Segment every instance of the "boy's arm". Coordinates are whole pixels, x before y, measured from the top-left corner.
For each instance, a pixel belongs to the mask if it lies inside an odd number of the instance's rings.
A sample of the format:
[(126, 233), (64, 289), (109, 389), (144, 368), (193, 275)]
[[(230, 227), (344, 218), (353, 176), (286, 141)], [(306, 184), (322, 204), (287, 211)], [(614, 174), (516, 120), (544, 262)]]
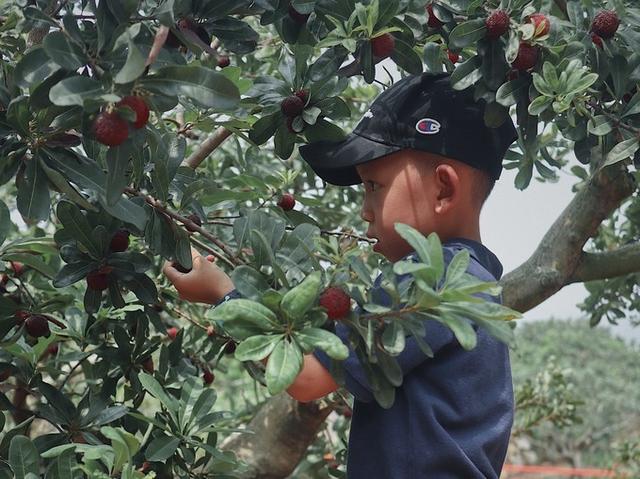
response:
[[(292, 384), (286, 390), (289, 395), (299, 402), (309, 402), (321, 398), (338, 389), (338, 385), (324, 366), (317, 360), (313, 354), (305, 354), (303, 360), (303, 366), (300, 372)], [(268, 361), (268, 357), (260, 361), (266, 366)]]

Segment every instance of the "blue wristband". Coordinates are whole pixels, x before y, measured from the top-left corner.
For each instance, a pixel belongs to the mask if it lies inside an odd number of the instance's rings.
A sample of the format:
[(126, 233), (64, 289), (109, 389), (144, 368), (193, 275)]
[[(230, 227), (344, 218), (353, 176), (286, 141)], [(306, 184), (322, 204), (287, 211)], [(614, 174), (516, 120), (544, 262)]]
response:
[(233, 289), (216, 303), (211, 307), (214, 308), (227, 301), (231, 299), (235, 299), (240, 298), (243, 296), (235, 289)]

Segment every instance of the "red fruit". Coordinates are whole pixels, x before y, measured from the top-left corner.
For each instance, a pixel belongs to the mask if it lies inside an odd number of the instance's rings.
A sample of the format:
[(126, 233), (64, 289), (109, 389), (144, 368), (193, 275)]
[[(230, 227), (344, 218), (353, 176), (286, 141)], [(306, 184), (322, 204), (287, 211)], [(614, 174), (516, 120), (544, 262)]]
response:
[(525, 71), (533, 68), (536, 64), (538, 60), (539, 54), (539, 47), (529, 44), (525, 42), (520, 42), (518, 53), (515, 59), (512, 64), (513, 68), (520, 71)]
[(58, 343), (53, 343), (48, 346), (47, 351), (48, 354), (54, 356), (58, 353), (59, 348)]
[(459, 61), (459, 57), (460, 58), (458, 53), (451, 52), (450, 50), (447, 50), (448, 57), (451, 62), (455, 64), (456, 63)]
[(196, 27), (197, 29), (197, 24), (190, 18), (183, 18), (178, 21), (177, 25), (180, 30), (190, 30), (195, 31)]
[(224, 68), (230, 65), (230, 57), (226, 55), (222, 55), (218, 57), (218, 67), (223, 68)]
[(112, 252), (123, 252), (127, 250), (129, 245), (129, 232), (125, 230), (118, 230), (114, 235), (111, 240), (110, 244), (110, 248)]
[(178, 328), (174, 327), (172, 327), (167, 329), (167, 335), (171, 340), (175, 340), (179, 331)]
[[(194, 223), (199, 227), (202, 226), (202, 222), (200, 218), (195, 214), (190, 214), (187, 218)], [(189, 232), (196, 232), (197, 230), (191, 226), (187, 224), (185, 227)]]
[(592, 32), (604, 39), (609, 39), (614, 36), (620, 24), (620, 21), (615, 11), (604, 10), (597, 13), (594, 18), (591, 27)]
[(230, 340), (225, 344), (224, 349), (224, 353), (227, 354), (232, 354), (235, 352), (236, 348), (236, 343), (232, 340)]
[(545, 14), (539, 13), (535, 13), (529, 16), (529, 20), (534, 24), (535, 29), (534, 38), (538, 38), (546, 35), (549, 33), (551, 24), (548, 18)]
[(151, 466), (150, 462), (146, 461), (145, 461), (139, 469), (139, 471), (144, 473), (150, 470)]
[(281, 104), (281, 110), (284, 115), (288, 117), (295, 117), (301, 114), (305, 107), (305, 103), (296, 95), (292, 95), (284, 99)]
[(154, 373), (154, 363), (152, 357), (147, 357), (142, 363), (142, 367), (147, 373), (152, 374)]
[(439, 19), (438, 19), (434, 13), (432, 4), (430, 4), (426, 6), (426, 10), (428, 15), (427, 25), (432, 28), (439, 28), (443, 26), (445, 24)]
[(86, 279), (88, 288), (94, 290), (101, 291), (107, 289), (109, 284), (108, 273), (101, 269), (92, 271), (87, 275)]
[(277, 205), (286, 211), (289, 211), (293, 209), (295, 205), (295, 199), (293, 195), (286, 193), (288, 194), (283, 194), (279, 201), (278, 201)]
[(395, 48), (395, 40), (393, 36), (389, 32), (371, 39), (371, 43), (372, 51), (374, 56), (380, 58), (385, 58), (390, 56), (393, 52)]
[(135, 112), (136, 118), (133, 124), (134, 128), (138, 129), (142, 128), (147, 124), (149, 117), (150, 112), (149, 108), (144, 100), (139, 96), (125, 96), (117, 105), (118, 107), (127, 106), (131, 108)]
[(214, 381), (215, 377), (214, 375), (209, 369), (205, 368), (203, 374), (203, 379), (204, 383), (208, 385), (210, 384)]
[(352, 409), (350, 408), (345, 408), (342, 412), (342, 416), (346, 418), (351, 418), (353, 414)]
[(27, 333), (31, 336), (36, 338), (44, 336), (48, 337), (50, 335), (50, 331), (49, 327), (48, 320), (45, 316), (35, 314), (30, 316), (25, 322), (25, 329)]
[(603, 48), (603, 42), (602, 38), (594, 33), (591, 34), (592, 42), (601, 49)]
[(294, 91), (294, 95), (301, 99), (305, 105), (307, 104), (309, 92), (310, 91), (302, 89), (295, 92)]
[(9, 276), (6, 274), (2, 274), (0, 281), (0, 285), (4, 286), (5, 285), (7, 284), (9, 280)]
[(350, 298), (346, 292), (340, 288), (335, 286), (325, 289), (320, 296), (319, 304), (326, 309), (329, 319), (335, 320), (343, 318), (349, 314), (351, 306), (350, 302)]
[(213, 326), (208, 326), (206, 331), (208, 337), (214, 337), (216, 336), (216, 332)]
[(14, 313), (14, 317), (16, 318), (18, 324), (21, 324), (31, 316), (31, 313), (27, 311), (23, 310), (19, 310)]
[(128, 122), (114, 112), (110, 112), (104, 111), (99, 114), (94, 121), (93, 126), (93, 132), (97, 141), (108, 146), (116, 146), (122, 144), (128, 137)]
[(19, 277), (23, 273), (24, 267), (23, 263), (22, 263), (18, 261), (10, 261), (10, 264), (14, 272), (15, 277)]
[(505, 11), (501, 10), (494, 10), (485, 21), (485, 25), (487, 30), (486, 35), (489, 39), (496, 39), (505, 34), (509, 30), (510, 22), (510, 17)]
[(289, 17), (297, 23), (301, 25), (302, 25), (306, 24), (308, 19), (310, 15), (308, 14), (303, 14), (299, 12), (291, 5), (289, 5), (288, 11)]

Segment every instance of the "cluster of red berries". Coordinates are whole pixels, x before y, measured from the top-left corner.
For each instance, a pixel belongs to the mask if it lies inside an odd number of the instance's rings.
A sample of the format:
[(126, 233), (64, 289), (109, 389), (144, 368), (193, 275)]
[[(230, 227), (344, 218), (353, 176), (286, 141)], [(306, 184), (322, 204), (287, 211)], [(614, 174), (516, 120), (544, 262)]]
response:
[(604, 10), (599, 12), (595, 15), (591, 25), (591, 37), (594, 44), (600, 48), (603, 48), (603, 39), (611, 39), (617, 31), (620, 24), (620, 20), (615, 11)]
[(26, 333), (34, 338), (45, 337), (49, 337), (50, 335), (49, 321), (47, 316), (39, 314), (32, 314), (31, 312), (23, 310), (19, 310), (14, 313), (14, 316), (18, 325), (24, 325)]
[[(108, 109), (98, 114), (93, 123), (93, 133), (97, 141), (108, 146), (117, 146), (123, 143), (129, 137), (129, 123), (114, 110)], [(149, 118), (150, 110), (143, 98), (139, 96), (128, 95), (124, 97), (121, 101), (116, 104), (116, 107), (128, 107), (132, 109), (135, 114), (135, 119), (132, 125), (135, 129), (143, 128), (147, 123)]]
[(328, 318), (332, 320), (338, 320), (347, 316), (351, 309), (351, 299), (347, 293), (341, 288), (336, 286), (332, 286), (325, 289), (321, 294), (319, 300), (319, 305), (325, 308), (327, 311)]
[(281, 103), (281, 110), (286, 118), (286, 123), (289, 131), (295, 134), (295, 133), (299, 133), (293, 129), (293, 120), (297, 117), (302, 114), (309, 100), (309, 90), (301, 89), (296, 91), (291, 95), (285, 98)]
[(109, 285), (109, 275), (113, 268), (108, 266), (104, 266), (90, 272), (86, 277), (87, 287), (92, 290), (97, 291), (102, 291), (108, 289)]

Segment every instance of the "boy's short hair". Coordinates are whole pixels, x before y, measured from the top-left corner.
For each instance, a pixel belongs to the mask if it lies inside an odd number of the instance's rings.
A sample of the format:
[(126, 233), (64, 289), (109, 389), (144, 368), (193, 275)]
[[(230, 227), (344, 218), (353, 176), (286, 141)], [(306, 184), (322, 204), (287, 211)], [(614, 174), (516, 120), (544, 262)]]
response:
[[(497, 180), (502, 170), (502, 160), (509, 147), (518, 136), (511, 117), (507, 114), (503, 123), (497, 127), (487, 126), (484, 120), (486, 101), (482, 99), (475, 99), (472, 89), (456, 90), (451, 86), (449, 73), (423, 73), (416, 75), (410, 75), (396, 82), (377, 97), (351, 134), (341, 141), (320, 141), (301, 146), (299, 150), (302, 157), (322, 179), (333, 184), (343, 186), (362, 183), (355, 166), (407, 149), (413, 149), (457, 160), (480, 170), (486, 171), (491, 180)], [(492, 188), (482, 188), (486, 191)]]

